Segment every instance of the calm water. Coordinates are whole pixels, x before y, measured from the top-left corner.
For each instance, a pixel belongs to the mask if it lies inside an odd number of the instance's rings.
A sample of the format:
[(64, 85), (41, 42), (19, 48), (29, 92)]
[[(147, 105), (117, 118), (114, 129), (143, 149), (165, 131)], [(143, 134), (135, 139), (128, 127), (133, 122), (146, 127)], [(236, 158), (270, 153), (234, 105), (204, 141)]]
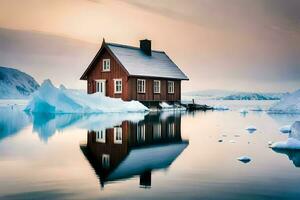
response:
[[(28, 115), (15, 107), (0, 107), (0, 199), (160, 199), (300, 199), (300, 152), (295, 151), (283, 152), (276, 152), (268, 147), (268, 141), (277, 141), (284, 140), (288, 137), (278, 131), (280, 127), (300, 119), (300, 116), (282, 115), (269, 115), (264, 112), (250, 112), (246, 115), (241, 115), (238, 110), (245, 107), (249, 108), (258, 106), (267, 107), (274, 102), (251, 102), (229, 101), (225, 103), (233, 110), (227, 111), (180, 113), (167, 112), (147, 115), (141, 114), (69, 115), (44, 115), (34, 116)], [(245, 164), (236, 160), (238, 156), (251, 156), (251, 162)], [(257, 127), (257, 131), (250, 134), (244, 128), (250, 125)], [(215, 104), (224, 105), (224, 102), (212, 102)], [(217, 142), (220, 138), (224, 142)]]

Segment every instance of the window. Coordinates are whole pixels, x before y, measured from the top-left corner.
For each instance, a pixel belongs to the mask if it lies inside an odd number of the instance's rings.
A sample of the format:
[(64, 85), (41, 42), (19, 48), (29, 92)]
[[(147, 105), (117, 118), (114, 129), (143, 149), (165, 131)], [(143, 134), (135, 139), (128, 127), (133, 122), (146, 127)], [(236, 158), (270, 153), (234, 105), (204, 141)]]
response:
[(160, 93), (160, 81), (158, 80), (154, 80), (153, 88), (154, 87), (153, 89), (155, 94), (156, 93)]
[(114, 127), (114, 143), (117, 144), (122, 144), (122, 127)]
[(170, 123), (169, 125), (168, 123), (168, 133), (169, 137), (175, 137), (175, 124), (174, 123)]
[(153, 138), (156, 139), (160, 139), (161, 137), (161, 124), (159, 123), (155, 124), (153, 124)]
[(102, 143), (106, 143), (106, 133), (104, 128), (103, 130), (97, 131), (96, 134), (96, 142)]
[(103, 168), (109, 168), (110, 166), (110, 156), (107, 154), (102, 154), (102, 164)]
[(145, 93), (146, 82), (145, 79), (137, 79), (137, 92), (140, 93)]
[(115, 94), (119, 94), (122, 93), (122, 79), (114, 79), (114, 92)]
[(110, 71), (110, 59), (103, 59), (103, 71)]
[(168, 81), (168, 93), (172, 93), (173, 95), (174, 91), (174, 81)]
[(141, 125), (137, 125), (137, 142), (140, 143), (144, 142), (145, 140), (145, 124), (139, 124)]

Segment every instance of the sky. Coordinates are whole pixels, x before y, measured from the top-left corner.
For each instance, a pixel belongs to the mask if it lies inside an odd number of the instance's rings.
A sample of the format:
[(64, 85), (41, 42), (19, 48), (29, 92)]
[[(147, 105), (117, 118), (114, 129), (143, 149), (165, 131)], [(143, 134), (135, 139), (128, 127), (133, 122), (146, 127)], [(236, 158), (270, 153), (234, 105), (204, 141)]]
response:
[(77, 88), (86, 88), (86, 83), (79, 78), (99, 48), (103, 39), (107, 41), (138, 46), (138, 40), (146, 38), (151, 39), (153, 49), (164, 50), (191, 80), (182, 83), (183, 91), (218, 89), (246, 91), (292, 91), (300, 88), (300, 1), (296, 0), (190, 0), (183, 1), (175, 0), (145, 0), (141, 1), (135, 0), (120, 1), (96, 0), (28, 0), (24, 1), (14, 0), (0, 0), (0, 53), (0, 65), (11, 66), (22, 70), (32, 75), (40, 82), (45, 79), (50, 78), (56, 84), (62, 83), (68, 87)]

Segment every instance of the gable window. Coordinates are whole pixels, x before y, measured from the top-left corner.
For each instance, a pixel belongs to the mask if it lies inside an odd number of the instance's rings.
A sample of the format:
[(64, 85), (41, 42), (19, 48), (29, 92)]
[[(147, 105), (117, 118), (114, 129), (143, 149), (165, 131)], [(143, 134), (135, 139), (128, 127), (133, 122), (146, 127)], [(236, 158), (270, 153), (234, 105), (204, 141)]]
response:
[(170, 123), (169, 125), (168, 123), (168, 134), (170, 138), (176, 137), (175, 136), (175, 124), (174, 123)]
[(140, 93), (145, 93), (146, 82), (145, 79), (137, 79), (137, 92)]
[(103, 168), (109, 168), (110, 166), (110, 155), (108, 154), (102, 154), (102, 164)]
[(138, 124), (137, 127), (137, 142), (140, 143), (146, 142), (145, 141), (145, 124)]
[(160, 87), (161, 83), (160, 80), (154, 80), (153, 85), (154, 94), (155, 93), (160, 93)]
[(117, 144), (122, 144), (122, 127), (114, 127), (114, 143)]
[(161, 124), (159, 123), (155, 123), (157, 124), (153, 124), (153, 138), (156, 139), (160, 139), (161, 137)]
[(106, 133), (105, 129), (103, 129), (101, 130), (96, 132), (96, 142), (102, 143), (106, 143)]
[(122, 79), (114, 79), (114, 92), (115, 94), (119, 94), (122, 93)]
[(103, 71), (106, 71), (104, 72), (109, 71), (110, 71), (110, 59), (103, 59)]
[(174, 92), (174, 81), (168, 81), (168, 93), (169, 93), (173, 94)]

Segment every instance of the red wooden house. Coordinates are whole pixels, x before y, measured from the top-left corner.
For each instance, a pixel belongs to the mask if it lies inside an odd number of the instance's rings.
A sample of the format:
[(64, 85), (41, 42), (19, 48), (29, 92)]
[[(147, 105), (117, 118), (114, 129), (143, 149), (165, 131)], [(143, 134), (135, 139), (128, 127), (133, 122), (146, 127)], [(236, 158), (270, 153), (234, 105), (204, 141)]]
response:
[(81, 77), (80, 80), (87, 80), (87, 93), (92, 93), (99, 92), (106, 96), (117, 98), (121, 98), (126, 101), (132, 100), (145, 101), (162, 101), (173, 102), (181, 100), (181, 81), (189, 79), (168, 56), (162, 51), (156, 51), (151, 49), (151, 41), (146, 39), (140, 41), (140, 48), (124, 45), (111, 43), (107, 43), (103, 40), (102, 46), (90, 64)]

